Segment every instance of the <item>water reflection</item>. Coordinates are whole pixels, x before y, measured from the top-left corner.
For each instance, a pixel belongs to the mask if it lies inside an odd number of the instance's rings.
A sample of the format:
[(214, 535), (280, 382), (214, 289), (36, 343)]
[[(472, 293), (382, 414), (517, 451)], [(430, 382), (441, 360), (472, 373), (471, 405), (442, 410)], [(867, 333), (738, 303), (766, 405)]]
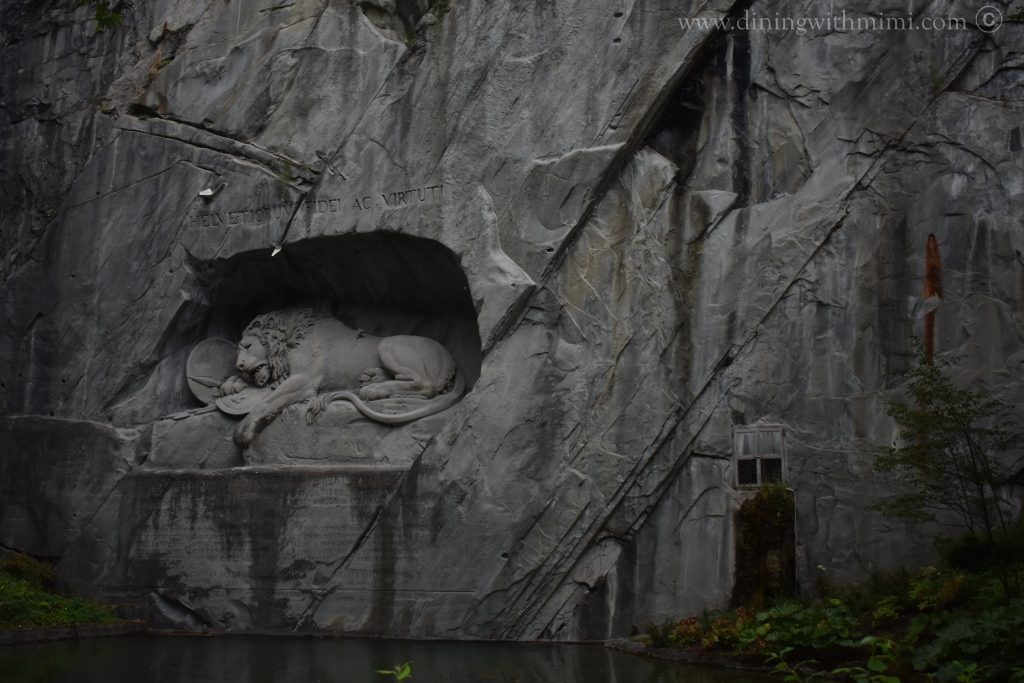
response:
[(372, 672), (408, 661), (413, 662), (413, 683), (733, 683), (774, 680), (768, 677), (659, 662), (608, 650), (599, 646), (535, 645), (504, 643), (468, 643), (253, 637), (149, 637), (139, 636), (0, 647), (0, 682), (38, 683), (101, 682), (108, 683), (221, 683), (231, 681), (259, 683), (385, 683), (389, 680)]

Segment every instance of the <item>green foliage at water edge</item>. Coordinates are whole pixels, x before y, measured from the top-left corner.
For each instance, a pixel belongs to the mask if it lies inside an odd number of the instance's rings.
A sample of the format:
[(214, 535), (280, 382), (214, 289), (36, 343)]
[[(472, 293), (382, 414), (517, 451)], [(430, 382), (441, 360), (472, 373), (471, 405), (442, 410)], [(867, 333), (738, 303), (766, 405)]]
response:
[(56, 628), (90, 624), (113, 624), (122, 621), (107, 608), (79, 598), (61, 596), (48, 590), (36, 579), (20, 578), (0, 570), (0, 630), (18, 630)]

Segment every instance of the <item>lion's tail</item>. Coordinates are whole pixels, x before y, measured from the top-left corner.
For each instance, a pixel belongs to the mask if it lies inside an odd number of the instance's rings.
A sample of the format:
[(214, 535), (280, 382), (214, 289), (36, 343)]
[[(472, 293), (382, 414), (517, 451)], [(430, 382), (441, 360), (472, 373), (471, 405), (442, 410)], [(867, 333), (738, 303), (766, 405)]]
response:
[(349, 402), (364, 416), (372, 420), (386, 424), (402, 424), (435, 414), (455, 404), (461, 397), (465, 389), (465, 381), (461, 372), (456, 371), (451, 390), (427, 400), (424, 405), (404, 413), (382, 413), (370, 407), (355, 393), (351, 391), (340, 391), (328, 393), (323, 397), (324, 405), (335, 400), (345, 400)]

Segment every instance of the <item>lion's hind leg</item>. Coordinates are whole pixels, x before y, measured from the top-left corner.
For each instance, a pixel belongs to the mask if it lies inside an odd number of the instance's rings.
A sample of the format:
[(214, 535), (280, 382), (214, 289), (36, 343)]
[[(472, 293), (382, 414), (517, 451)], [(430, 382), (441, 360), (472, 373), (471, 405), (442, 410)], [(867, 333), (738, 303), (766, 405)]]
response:
[(393, 380), (367, 385), (360, 389), (359, 396), (367, 401), (396, 396), (413, 397), (429, 399), (443, 391), (454, 370), (454, 364), (448, 351), (437, 342), (428, 338), (411, 336), (396, 336), (383, 339), (377, 349), (382, 366), (393, 376)]
[(423, 383), (412, 374), (400, 370), (395, 380), (386, 381), (366, 385), (360, 388), (358, 395), (365, 400), (377, 400), (397, 396), (428, 397), (434, 395), (423, 392)]
[(386, 370), (379, 367), (372, 367), (374, 368), (369, 368), (362, 373), (358, 379), (360, 387), (366, 386), (366, 385), (388, 381), (389, 378)]

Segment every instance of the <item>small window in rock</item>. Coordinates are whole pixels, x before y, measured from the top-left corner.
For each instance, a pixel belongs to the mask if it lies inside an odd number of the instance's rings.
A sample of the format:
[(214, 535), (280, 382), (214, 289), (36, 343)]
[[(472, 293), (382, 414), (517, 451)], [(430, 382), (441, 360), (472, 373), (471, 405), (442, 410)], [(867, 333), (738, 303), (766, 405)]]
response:
[(785, 481), (785, 443), (783, 427), (779, 425), (756, 425), (735, 428), (736, 485), (744, 487), (759, 486), (767, 483)]

